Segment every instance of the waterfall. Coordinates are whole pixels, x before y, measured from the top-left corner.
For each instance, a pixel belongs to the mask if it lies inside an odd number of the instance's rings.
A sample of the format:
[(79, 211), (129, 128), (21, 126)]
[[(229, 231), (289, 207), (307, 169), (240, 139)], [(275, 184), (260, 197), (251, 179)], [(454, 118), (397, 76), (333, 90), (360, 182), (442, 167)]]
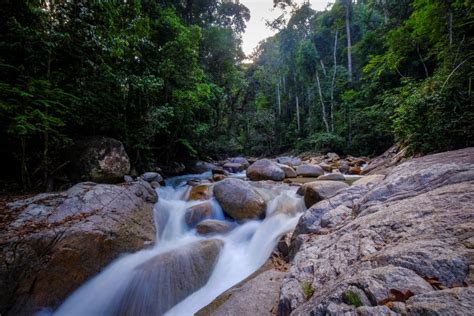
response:
[[(196, 229), (188, 228), (185, 222), (186, 209), (204, 201), (185, 201), (189, 187), (186, 183), (190, 178), (204, 179), (209, 177), (208, 172), (200, 175), (191, 175), (172, 178), (166, 181), (166, 186), (157, 189), (159, 200), (154, 209), (155, 221), (157, 231), (156, 242), (153, 247), (131, 254), (125, 254), (114, 261), (99, 274), (84, 284), (76, 291), (55, 311), (54, 315), (188, 315), (192, 315), (223, 292), (244, 279), (255, 271), (267, 261), (282, 235), (294, 229), (301, 213), (305, 208), (301, 197), (296, 195), (296, 188), (285, 185), (276, 184), (272, 186), (256, 184), (258, 192), (263, 196), (267, 203), (266, 216), (264, 220), (250, 220), (239, 224), (234, 223), (233, 230), (227, 233), (204, 237), (196, 233)], [(227, 220), (218, 202), (211, 197), (212, 219)], [(235, 177), (244, 177), (241, 173)]]

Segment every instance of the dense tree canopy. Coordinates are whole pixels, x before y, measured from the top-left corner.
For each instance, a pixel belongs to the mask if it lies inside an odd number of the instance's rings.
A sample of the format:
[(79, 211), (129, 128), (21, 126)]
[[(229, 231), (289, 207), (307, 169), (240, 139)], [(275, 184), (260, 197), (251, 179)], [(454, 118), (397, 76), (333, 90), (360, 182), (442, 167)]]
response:
[(123, 141), (136, 171), (150, 169), (156, 163), (235, 154), (266, 155), (292, 150), (299, 151), (313, 150), (357, 154), (377, 154), (396, 142), (409, 146), (411, 151), (424, 153), (473, 145), (474, 135), (474, 111), (472, 101), (472, 78), (474, 6), (469, 0), (364, 1), (338, 0), (324, 12), (316, 12), (307, 4), (298, 6), (290, 1), (274, 1), (275, 5), (290, 13), (269, 24), (280, 29), (276, 35), (262, 42), (252, 56), (253, 64), (243, 64), (245, 57), (241, 49), (242, 34), (250, 17), (250, 11), (239, 2), (214, 0), (170, 1), (136, 0), (130, 1), (1, 0), (0, 5), (0, 143), (4, 163), (2, 174), (21, 181), (25, 188), (41, 186), (57, 175), (67, 166), (69, 149), (79, 140), (90, 135), (107, 135)]

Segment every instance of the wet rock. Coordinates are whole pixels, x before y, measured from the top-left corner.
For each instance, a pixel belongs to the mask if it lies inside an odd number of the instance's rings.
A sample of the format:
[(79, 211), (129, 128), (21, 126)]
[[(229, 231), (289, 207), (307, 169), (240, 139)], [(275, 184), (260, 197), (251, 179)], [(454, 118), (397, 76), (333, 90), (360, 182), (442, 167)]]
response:
[(218, 175), (227, 175), (228, 173), (221, 167), (217, 167), (212, 170), (212, 174), (213, 176)]
[(242, 172), (246, 170), (249, 166), (250, 165), (247, 159), (242, 157), (235, 157), (227, 160), (225, 164), (223, 165), (223, 169), (229, 172), (234, 173)]
[(291, 167), (287, 165), (282, 164), (278, 164), (279, 167), (283, 170), (285, 174), (285, 178), (296, 178), (297, 176), (297, 174), (295, 170)]
[(206, 203), (201, 203), (193, 206), (187, 209), (185, 215), (185, 220), (186, 224), (190, 227), (194, 227), (200, 222), (206, 219), (211, 218), (212, 214), (212, 206), (210, 202), (204, 202)]
[(217, 174), (213, 175), (213, 178), (212, 178), (214, 182), (217, 182), (222, 180), (226, 178), (226, 176), (222, 174)]
[(304, 164), (306, 165), (301, 165), (297, 167), (296, 171), (299, 176), (308, 177), (317, 177), (323, 175), (324, 173), (323, 169), (319, 166), (318, 165)]
[[(121, 303), (117, 305), (117, 309), (110, 314), (131, 315), (162, 315), (168, 310), (189, 295), (200, 288), (207, 282), (217, 260), (220, 251), (223, 246), (223, 241), (215, 239), (194, 242), (186, 246), (178, 248), (169, 252), (159, 254), (135, 268), (134, 273), (127, 289), (116, 298)], [(164, 279), (169, 284), (173, 284), (173, 286), (163, 286)]]
[(286, 165), (292, 167), (296, 167), (300, 165), (301, 165), (302, 162), (300, 158), (296, 157), (284, 156), (283, 157), (279, 157), (276, 159), (278, 163)]
[(192, 163), (186, 167), (189, 173), (195, 174), (199, 174), (204, 173), (210, 171), (212, 171), (217, 168), (217, 166), (211, 163), (202, 161), (198, 161)]
[(214, 315), (274, 315), (278, 301), (278, 293), (282, 279), (285, 273), (277, 270), (266, 265), (246, 279), (220, 295), (211, 303), (196, 313), (197, 316)]
[(150, 183), (152, 182), (156, 182), (160, 183), (163, 182), (163, 178), (162, 177), (159, 173), (155, 172), (146, 172), (140, 176), (140, 178)]
[(246, 158), (242, 157), (235, 157), (228, 159), (228, 161), (226, 162), (232, 163), (236, 163), (240, 164), (246, 169), (250, 164), (248, 160)]
[(282, 181), (285, 177), (285, 172), (274, 162), (268, 159), (261, 159), (252, 164), (247, 170), (247, 176), (250, 180), (254, 181), (267, 180)]
[(210, 186), (203, 184), (205, 185), (200, 185), (192, 186), (189, 191), (187, 198), (188, 201), (199, 200), (206, 200), (210, 198), (210, 194), (211, 194), (209, 187)]
[[(295, 230), (290, 247), (290, 267), (281, 287), (278, 314), (315, 315), (329, 314), (335, 311), (353, 314), (376, 315), (392, 312), (404, 314), (423, 315), (465, 314), (472, 309), (472, 289), (462, 287), (465, 280), (472, 280), (471, 268), (474, 264), (474, 251), (469, 242), (474, 224), (474, 147), (461, 150), (427, 156), (411, 160), (393, 168), (385, 178), (381, 176), (361, 179), (329, 199), (319, 202), (305, 212)], [(301, 288), (301, 282), (310, 282), (314, 292), (310, 299), (306, 298)]]
[(240, 163), (236, 163), (228, 162), (223, 165), (224, 170), (229, 172), (232, 173), (237, 173), (245, 171), (247, 167), (246, 165)]
[(344, 181), (346, 180), (344, 176), (340, 173), (329, 173), (331, 174), (326, 174), (318, 177), (317, 180), (325, 180), (340, 181)]
[(0, 314), (31, 315), (40, 308), (47, 307), (54, 308), (83, 283), (124, 252), (136, 251), (143, 248), (145, 243), (155, 239), (155, 230), (153, 218), (153, 207), (157, 199), (156, 193), (146, 181), (140, 181), (118, 185), (98, 184), (89, 182), (77, 184), (65, 192), (38, 195), (28, 199), (10, 203), (9, 208), (15, 217), (5, 229), (0, 232), (1, 243), (0, 248)]
[(335, 195), (339, 191), (348, 187), (348, 184), (338, 181), (330, 181), (326, 180), (324, 181), (317, 181), (306, 183), (298, 190), (298, 194), (303, 195), (306, 207), (310, 207), (316, 203), (320, 201), (331, 197)]
[(227, 232), (231, 230), (232, 228), (232, 224), (228, 222), (224, 221), (211, 219), (207, 219), (197, 224), (196, 229), (197, 232), (202, 235), (214, 234), (214, 233), (218, 234), (222, 234)]
[(156, 181), (152, 181), (150, 184), (153, 189), (157, 189), (157, 188), (161, 187), (160, 183)]
[(71, 174), (72, 178), (77, 181), (91, 181), (101, 183), (115, 183), (121, 181), (125, 175), (130, 172), (130, 161), (122, 143), (115, 139), (101, 136), (97, 136), (81, 141), (76, 144), (73, 157), (71, 159), (72, 163)]
[(226, 214), (235, 219), (239, 220), (253, 218), (258, 218), (264, 216), (266, 204), (261, 195), (248, 183), (242, 180), (233, 178), (227, 178), (217, 183), (214, 187), (213, 191), (216, 198)]
[(129, 183), (134, 181), (132, 177), (128, 175), (125, 175), (123, 178), (124, 182)]

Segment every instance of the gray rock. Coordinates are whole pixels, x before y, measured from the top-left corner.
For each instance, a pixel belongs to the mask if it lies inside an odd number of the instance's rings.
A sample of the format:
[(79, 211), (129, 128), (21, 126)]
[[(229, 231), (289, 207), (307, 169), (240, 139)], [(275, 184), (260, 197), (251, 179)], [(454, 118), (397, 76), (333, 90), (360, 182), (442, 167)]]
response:
[(8, 226), (0, 232), (0, 284), (0, 314), (33, 315), (39, 308), (48, 307), (54, 308), (83, 283), (124, 252), (136, 251), (155, 238), (155, 230), (153, 218), (153, 208), (157, 198), (156, 193), (146, 181), (139, 181), (120, 185), (97, 184), (89, 182), (79, 183), (65, 192), (49, 194), (41, 194), (29, 199), (14, 202), (8, 206), (15, 216)]
[(235, 219), (239, 220), (263, 217), (265, 212), (266, 204), (264, 200), (250, 184), (242, 180), (233, 178), (227, 178), (215, 184), (213, 191), (216, 198), (226, 214)]
[(228, 172), (232, 173), (236, 173), (245, 171), (246, 170), (248, 166), (244, 164), (240, 163), (239, 163), (228, 162), (223, 165), (223, 169)]
[(298, 191), (299, 195), (303, 192), (304, 199), (306, 207), (310, 207), (316, 203), (322, 200), (327, 199), (335, 195), (339, 191), (348, 187), (348, 184), (338, 181), (331, 181), (326, 180), (322, 181), (317, 181), (306, 183)]
[(212, 171), (217, 168), (217, 166), (211, 163), (202, 161), (197, 161), (186, 167), (189, 173), (198, 174), (204, 173), (210, 171)]
[(282, 279), (285, 273), (274, 269), (270, 269), (265, 266), (246, 279), (225, 292), (218, 297), (210, 304), (202, 309), (196, 314), (197, 316), (214, 315), (274, 315), (278, 302), (278, 293)]
[[(207, 281), (212, 271), (223, 244), (222, 240), (213, 239), (195, 242), (183, 247), (178, 248), (169, 252), (159, 254), (135, 268), (133, 277), (124, 293), (120, 292), (118, 297), (113, 299), (121, 303), (117, 305), (117, 310), (110, 312), (114, 315), (161, 315), (189, 295), (203, 286)], [(165, 279), (170, 284), (174, 286), (162, 286)]]
[(163, 182), (163, 178), (162, 177), (159, 173), (155, 172), (146, 172), (140, 176), (140, 178), (150, 183), (153, 182), (159, 182), (157, 183)]
[(97, 136), (78, 142), (71, 158), (72, 163), (71, 174), (72, 178), (77, 181), (91, 181), (101, 183), (115, 183), (121, 181), (125, 175), (130, 172), (130, 161), (122, 143), (120, 141), (106, 137)]
[(200, 222), (206, 219), (211, 218), (212, 214), (212, 206), (210, 202), (205, 202), (193, 206), (187, 209), (185, 215), (185, 220), (186, 224), (190, 227), (194, 227)]
[(134, 181), (132, 177), (128, 175), (126, 175), (123, 177), (124, 181), (124, 182), (129, 183)]
[(226, 162), (233, 163), (237, 163), (243, 165), (245, 169), (246, 168), (250, 165), (249, 161), (246, 158), (242, 157), (235, 157), (228, 159), (228, 161)]
[(338, 161), (340, 158), (338, 154), (334, 153), (327, 153), (326, 156), (328, 159), (328, 160), (333, 161)]
[(279, 157), (276, 159), (278, 163), (286, 165), (292, 167), (296, 167), (300, 165), (301, 165), (302, 162), (300, 158), (298, 157), (282, 156), (284, 157)]
[(278, 164), (268, 159), (262, 159), (258, 160), (250, 166), (248, 168), (246, 172), (248, 178), (253, 181), (267, 180), (282, 181), (285, 177), (285, 172), (278, 165)]
[(278, 164), (278, 166), (282, 169), (285, 174), (285, 178), (296, 178), (297, 176), (297, 174), (295, 170), (291, 167), (287, 165), (283, 164)]
[[(474, 250), (472, 246), (474, 221), (474, 148), (460, 150), (427, 156), (411, 160), (396, 167), (384, 178), (379, 176), (368, 179), (364, 178), (329, 199), (319, 202), (305, 212), (295, 230), (290, 248), (290, 266), (280, 291), (278, 315), (323, 315), (332, 311), (357, 315), (388, 314), (388, 310), (382, 306), (386, 301), (392, 302), (395, 290), (402, 294), (402, 300), (388, 305), (394, 313), (420, 315), (469, 314), (472, 309), (472, 288), (459, 287), (466, 281), (473, 280)], [(308, 301), (302, 292), (301, 282), (310, 282), (314, 290), (313, 295)], [(355, 293), (358, 307), (347, 302), (347, 290)], [(443, 287), (458, 287), (450, 290), (436, 290), (427, 280)]]
[(211, 219), (207, 219), (202, 221), (197, 224), (196, 229), (197, 233), (204, 235), (212, 234), (216, 233), (217, 234), (221, 234), (226, 233), (232, 229), (232, 224), (228, 222), (224, 221)]
[(308, 177), (318, 177), (324, 174), (324, 172), (322, 168), (318, 165), (304, 164), (306, 165), (301, 165), (296, 168), (296, 171), (299, 176)]
[(467, 287), (463, 287), (443, 290), (441, 291), (434, 291), (420, 295), (415, 296), (409, 299), (406, 303), (407, 312), (411, 315), (472, 315), (474, 308), (474, 287), (471, 286)]

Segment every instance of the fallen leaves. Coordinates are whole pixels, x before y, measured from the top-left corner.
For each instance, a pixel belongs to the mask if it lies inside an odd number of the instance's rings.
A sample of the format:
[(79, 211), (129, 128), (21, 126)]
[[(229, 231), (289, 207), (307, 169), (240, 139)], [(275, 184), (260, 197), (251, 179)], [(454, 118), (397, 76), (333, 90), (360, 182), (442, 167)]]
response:
[(393, 308), (394, 302), (405, 302), (411, 297), (415, 295), (412, 291), (408, 290), (404, 292), (401, 291), (396, 289), (390, 289), (390, 293), (389, 297), (384, 300), (380, 302), (380, 305), (384, 305), (388, 307), (389, 308)]

